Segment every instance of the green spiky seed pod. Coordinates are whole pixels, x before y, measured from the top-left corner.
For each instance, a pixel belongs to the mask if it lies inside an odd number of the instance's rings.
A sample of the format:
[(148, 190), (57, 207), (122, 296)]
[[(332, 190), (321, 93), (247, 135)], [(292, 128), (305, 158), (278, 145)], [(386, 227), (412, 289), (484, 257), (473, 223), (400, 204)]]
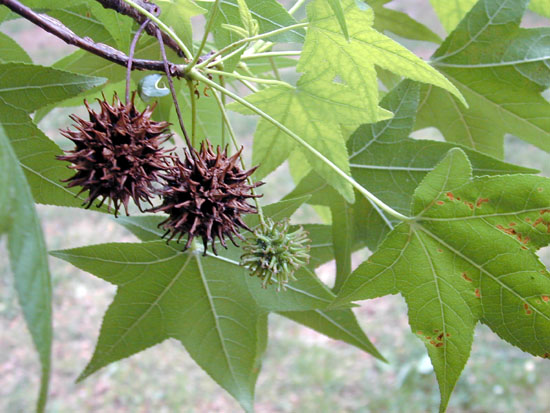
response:
[(251, 276), (256, 276), (263, 280), (262, 287), (266, 289), (269, 284), (277, 283), (277, 291), (283, 290), (290, 280), (295, 280), (294, 273), (302, 266), (308, 263), (310, 257), (309, 252), (310, 248), (308, 234), (302, 227), (293, 232), (289, 232), (290, 226), (288, 219), (277, 222), (268, 219), (266, 223), (259, 226), (254, 232), (254, 236), (248, 238), (243, 246), (244, 253), (241, 257), (241, 265), (249, 269)]

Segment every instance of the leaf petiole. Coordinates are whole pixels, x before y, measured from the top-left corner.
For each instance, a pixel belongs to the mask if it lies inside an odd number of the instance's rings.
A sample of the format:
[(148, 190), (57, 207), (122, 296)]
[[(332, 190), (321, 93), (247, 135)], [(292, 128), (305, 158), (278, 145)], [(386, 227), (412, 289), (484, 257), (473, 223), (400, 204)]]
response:
[(252, 77), (241, 75), (237, 73), (232, 73), (210, 69), (205, 69), (204, 72), (211, 74), (221, 75), (222, 76), (235, 78), (236, 79), (248, 81), (256, 83), (263, 84), (282, 86), (290, 88), (295, 88), (287, 82), (271, 79), (267, 79)]
[[(259, 40), (292, 30), (308, 27), (310, 23), (300, 23), (285, 27), (284, 27), (268, 32), (254, 36), (246, 38), (241, 39), (226, 46), (211, 56), (203, 62), (193, 67), (198, 69), (202, 68), (206, 66), (216, 59), (217, 57), (222, 55), (226, 52), (247, 43), (254, 41)], [(132, 1), (130, 0), (123, 0), (126, 1)], [(187, 70), (190, 71), (191, 69)]]

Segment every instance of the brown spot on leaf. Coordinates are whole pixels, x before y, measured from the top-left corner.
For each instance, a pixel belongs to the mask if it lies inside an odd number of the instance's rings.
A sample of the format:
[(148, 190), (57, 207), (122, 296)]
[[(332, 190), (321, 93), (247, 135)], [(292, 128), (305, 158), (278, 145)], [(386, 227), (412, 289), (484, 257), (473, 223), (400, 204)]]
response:
[(480, 289), (478, 288), (475, 289), (475, 294), (477, 298), (481, 298), (481, 296)]
[(417, 331), (418, 336), (419, 335), (423, 335), (423, 332), (421, 331)]
[(447, 192), (446, 195), (451, 201), (454, 201), (455, 199), (455, 197), (453, 193), (451, 192)]
[(476, 205), (478, 208), (481, 207), (484, 203), (488, 203), (489, 201), (489, 199), (485, 198), (479, 198), (476, 203)]
[(543, 209), (541, 210), (540, 211), (540, 215), (544, 215), (546, 213), (550, 213), (550, 209)]
[(436, 344), (436, 342), (432, 340), (431, 339), (430, 344), (431, 344), (435, 346)]
[(444, 202), (442, 201), (437, 201), (437, 204), (440, 205), (444, 205)]
[(545, 359), (546, 359), (550, 358), (550, 353), (546, 352), (548, 353), (544, 353), (541, 357)]
[(444, 333), (443, 332), (441, 333), (437, 336), (437, 340), (442, 341), (444, 336)]
[(528, 217), (527, 218), (526, 216), (525, 221), (529, 223), (531, 222), (531, 219)]
[(518, 224), (514, 222), (510, 222), (509, 225), (511, 227), (515, 226)]
[(446, 333), (446, 337), (450, 337), (452, 335), (450, 333)]
[(530, 309), (529, 305), (526, 303), (524, 303), (525, 314), (526, 313), (528, 315), (529, 315), (533, 312)]
[(536, 189), (539, 191), (537, 192), (541, 192), (544, 190), (542, 189), (544, 188), (540, 187)]
[(472, 282), (473, 280), (470, 278), (468, 276), (466, 272), (463, 272), (462, 274), (462, 278), (468, 282)]
[(444, 343), (442, 342), (440, 342), (436, 344), (435, 345), (436, 348), (440, 348), (440, 347), (444, 346)]
[(474, 207), (473, 203), (466, 201), (463, 203), (466, 205), (472, 210), (474, 209)]
[(437, 251), (437, 252), (442, 253), (443, 251), (443, 250), (438, 248)]
[(550, 297), (546, 295), (544, 295), (541, 297), (544, 302), (548, 302), (550, 301)]

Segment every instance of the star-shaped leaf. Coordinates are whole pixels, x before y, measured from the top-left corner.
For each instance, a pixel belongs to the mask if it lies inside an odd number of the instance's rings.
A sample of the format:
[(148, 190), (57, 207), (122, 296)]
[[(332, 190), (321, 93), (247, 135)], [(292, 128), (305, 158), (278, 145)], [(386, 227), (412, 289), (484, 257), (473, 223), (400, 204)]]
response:
[(371, 8), (353, 0), (341, 0), (349, 32), (349, 42), (342, 32), (337, 18), (326, 0), (314, 0), (307, 8), (310, 25), (298, 67), (299, 71), (317, 74), (328, 72), (341, 78), (343, 82), (355, 89), (357, 94), (367, 101), (372, 114), (378, 103), (378, 89), (375, 65), (408, 78), (440, 87), (461, 98), (460, 92), (439, 72), (398, 43), (374, 29), (374, 14)]
[(550, 28), (522, 29), (519, 25), (527, 5), (528, 0), (481, 0), (466, 16), (435, 53), (431, 63), (446, 75), (462, 93), (470, 104), (469, 108), (460, 105), (457, 100), (446, 91), (428, 86), (424, 89), (417, 127), (436, 126), (448, 140), (462, 144), (501, 158), (503, 154), (503, 138), (505, 133), (511, 133), (545, 150), (550, 152), (550, 105), (541, 94), (550, 84)]
[(377, 251), (350, 276), (342, 288), (336, 303), (341, 303), (399, 293), (403, 295), (409, 307), (409, 321), (412, 331), (425, 343), (439, 382), (442, 401), (440, 410), (444, 412), (453, 388), (469, 356), (475, 324), (479, 321), (484, 322), (502, 338), (532, 354), (543, 357), (550, 355), (550, 275), (533, 250), (550, 243), (550, 179), (531, 175), (520, 175), (471, 178), (471, 165), (463, 151), (457, 148), (451, 150), (439, 165), (425, 177), (415, 192), (411, 209), (415, 219), (399, 225), (391, 232)]
[[(296, 88), (279, 86), (271, 87), (249, 96), (247, 100), (286, 126), (305, 140), (344, 172), (349, 173), (348, 158), (344, 139), (341, 133), (340, 124), (355, 126), (373, 120), (368, 113), (368, 109), (349, 86), (333, 82), (324, 77), (316, 78), (305, 74), (299, 81)], [(317, 172), (332, 185), (349, 201), (353, 201), (353, 192), (350, 184), (317, 156), (310, 151), (298, 145), (284, 132), (262, 118), (255, 134), (253, 163), (261, 165), (258, 176), (263, 177), (282, 163), (295, 148), (302, 149), (303, 155)], [(229, 108), (246, 114), (254, 113), (234, 102)], [(390, 113), (376, 106), (378, 112), (376, 118), (389, 117)]]
[[(174, 338), (180, 341), (195, 360), (208, 374), (237, 399), (247, 411), (252, 411), (255, 385), (267, 339), (267, 313), (279, 312), (289, 318), (358, 347), (378, 357), (382, 358), (360, 328), (350, 309), (323, 310), (335, 297), (317, 278), (311, 268), (302, 268), (297, 274), (298, 280), (291, 283), (285, 292), (277, 293), (275, 289), (262, 289), (260, 281), (248, 275), (247, 270), (239, 265), (240, 250), (232, 246), (220, 256), (203, 256), (199, 253), (182, 253), (179, 247), (158, 241), (163, 232), (157, 228), (162, 217), (154, 216), (137, 217), (121, 217), (118, 221), (146, 242), (139, 244), (104, 244), (51, 253), (118, 286), (117, 294), (105, 316), (94, 356), (82, 374), (82, 379), (108, 364), (139, 352), (168, 338)], [(308, 197), (267, 205), (264, 209), (274, 220), (290, 216)], [(324, 255), (316, 245), (313, 252), (322, 263)], [(247, 221), (252, 227), (257, 218), (249, 215)]]

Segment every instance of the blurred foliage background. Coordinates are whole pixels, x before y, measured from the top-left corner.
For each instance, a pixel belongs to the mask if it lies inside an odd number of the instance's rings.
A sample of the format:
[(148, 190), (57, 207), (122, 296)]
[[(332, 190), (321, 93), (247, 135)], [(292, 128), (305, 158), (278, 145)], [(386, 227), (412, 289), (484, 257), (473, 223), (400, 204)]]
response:
[[(261, 413), (282, 412), (437, 412), (439, 397), (437, 386), (425, 348), (409, 329), (406, 316), (407, 308), (401, 297), (392, 296), (365, 302), (356, 311), (360, 322), (371, 339), (388, 360), (389, 364), (382, 363), (352, 347), (329, 339), (279, 316), (271, 315), (269, 332), (270, 340), (257, 388), (257, 411)], [(55, 338), (53, 352), (53, 373), (48, 411), (57, 412), (239, 412), (239, 406), (199, 368), (176, 341), (168, 341), (131, 358), (105, 368), (78, 385), (74, 381), (91, 356), (101, 323), (101, 318), (114, 294), (114, 287), (61, 261), (52, 258), (50, 264), (53, 278)], [(449, 412), (487, 413), (526, 412), (550, 412), (550, 379), (548, 361), (533, 358), (500, 340), (484, 326), (478, 326), (471, 358), (450, 402)], [(0, 240), (0, 397), (0, 412), (29, 412), (33, 409), (39, 375), (39, 366), (17, 302), (8, 266), (5, 242)], [(95, 212), (64, 208), (38, 206), (49, 250), (106, 242), (132, 242), (136, 239), (108, 217)], [(75, 50), (30, 24), (19, 20), (2, 24), (1, 30), (11, 35), (26, 48), (36, 63), (49, 64)], [(550, 155), (510, 136), (506, 144), (507, 161), (540, 169), (545, 176), (550, 176)], [(443, 31), (427, 0), (396, 0), (389, 7), (407, 12), (444, 37)], [(55, 109), (39, 126), (61, 146), (67, 146), (57, 129), (70, 126), (69, 114), (79, 109)], [(267, 179), (265, 203), (275, 201), (292, 188), (291, 177), (284, 166)], [(251, 118), (235, 117), (238, 131), (244, 143), (251, 142), (255, 121)], [(422, 57), (429, 58), (436, 45), (398, 39)], [(533, 14), (527, 14), (523, 26), (548, 26), (549, 22)], [(421, 139), (441, 139), (438, 131), (431, 129), (415, 132), (414, 137)], [(312, 207), (299, 211), (296, 222), (316, 221)], [(330, 284), (334, 264), (327, 264), (319, 270), (320, 276)], [(544, 250), (540, 252), (546, 265), (550, 265), (550, 251)], [(202, 27), (200, 17), (195, 27)]]

